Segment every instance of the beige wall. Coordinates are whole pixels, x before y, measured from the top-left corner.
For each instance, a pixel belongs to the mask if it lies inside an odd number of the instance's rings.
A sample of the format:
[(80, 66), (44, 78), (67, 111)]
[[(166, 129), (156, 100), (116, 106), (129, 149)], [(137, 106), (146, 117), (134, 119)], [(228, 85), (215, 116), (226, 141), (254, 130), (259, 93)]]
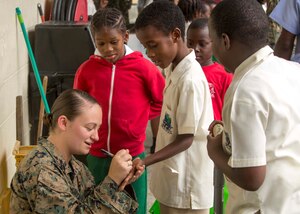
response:
[(23, 98), (23, 102), (24, 144), (29, 144), (29, 130), (30, 130), (28, 122), (28, 81), (29, 61), (27, 50), (22, 32), (19, 23), (15, 14), (15, 8), (18, 7), (21, 9), (25, 24), (27, 30), (33, 30), (35, 25), (41, 21), (37, 9), (37, 3), (44, 4), (45, 0), (31, 0), (27, 1), (15, 0), (0, 0), (0, 194), (5, 187), (9, 186), (10, 181), (15, 171), (15, 161), (12, 152), (16, 139), (16, 96), (21, 95)]

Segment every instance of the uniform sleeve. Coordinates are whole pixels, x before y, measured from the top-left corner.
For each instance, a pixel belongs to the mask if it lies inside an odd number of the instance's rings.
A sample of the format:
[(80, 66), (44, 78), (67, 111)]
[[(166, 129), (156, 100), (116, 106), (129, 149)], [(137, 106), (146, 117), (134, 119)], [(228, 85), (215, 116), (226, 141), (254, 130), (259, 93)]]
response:
[(232, 155), (228, 163), (233, 168), (262, 166), (266, 164), (266, 137), (264, 129), (267, 123), (266, 112), (259, 106), (254, 104), (254, 102), (246, 102), (245, 99), (243, 101), (239, 101), (235, 102), (232, 106), (232, 111), (233, 113), (230, 118), (231, 132), (230, 134), (231, 138), (230, 140), (232, 145)]
[(21, 186), (18, 183), (16, 178), (14, 177), (11, 184), (11, 189), (10, 208), (10, 213), (17, 214), (27, 214), (32, 213), (30, 205), (25, 195), (20, 194), (20, 190)]
[(151, 99), (151, 103), (149, 119), (151, 120), (161, 115), (161, 111), (163, 99), (163, 92), (165, 85), (165, 80), (159, 69), (154, 65), (150, 64), (152, 65), (148, 65), (148, 72), (146, 77), (145, 78), (146, 86), (149, 91)]
[(291, 33), (295, 35), (296, 35), (300, 34), (300, 24), (299, 26), (300, 20), (300, 1), (298, 0), (281, 0), (283, 1), (279, 1), (279, 2), (270, 15), (271, 20), (272, 19), (285, 29)]
[[(133, 213), (137, 207), (137, 203), (124, 192), (119, 192), (117, 184), (107, 176), (101, 184), (97, 186), (93, 186), (85, 190), (86, 195), (82, 197), (76, 194), (77, 191), (73, 191), (70, 185), (74, 184), (68, 184), (67, 180), (63, 178), (59, 175), (53, 172), (46, 171), (40, 173), (37, 186), (37, 192), (35, 212), (40, 213), (106, 213), (108, 209), (114, 212), (112, 213)], [(89, 178), (84, 180), (92, 179), (92, 177)]]
[[(191, 80), (185, 80), (182, 86), (178, 103), (178, 107), (176, 111), (176, 117), (178, 129), (178, 134), (195, 134), (198, 127), (197, 126), (199, 122), (201, 115), (201, 113), (204, 109), (204, 105), (203, 107), (204, 101), (204, 85), (201, 84), (201, 82), (197, 83), (195, 81)], [(209, 99), (211, 99), (210, 96)]]
[(11, 188), (10, 209), (10, 213), (16, 214), (31, 213), (32, 213), (32, 210), (35, 203), (36, 193), (36, 185), (39, 172), (38, 168), (34, 166), (29, 169), (27, 169), (23, 171), (17, 171), (14, 176), (11, 182)]
[[(57, 171), (44, 168), (38, 174), (30, 173), (34, 175), (29, 177), (26, 173), (22, 175), (14, 177), (11, 185), (12, 191), (12, 195), (10, 205), (10, 209), (11, 213), (45, 213), (49, 214), (64, 213), (113, 213), (134, 213), (138, 205), (127, 193), (118, 191), (118, 185), (108, 177), (100, 184), (97, 186), (93, 186), (93, 178), (89, 173), (83, 174), (78, 179), (78, 183), (80, 187), (75, 187), (65, 176), (65, 175)], [(84, 194), (79, 193), (79, 189), (83, 190)]]

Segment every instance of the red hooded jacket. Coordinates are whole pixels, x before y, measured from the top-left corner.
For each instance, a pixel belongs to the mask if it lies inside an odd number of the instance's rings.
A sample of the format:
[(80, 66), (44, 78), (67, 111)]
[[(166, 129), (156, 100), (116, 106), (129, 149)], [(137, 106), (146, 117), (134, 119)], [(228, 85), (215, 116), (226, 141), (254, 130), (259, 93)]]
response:
[(118, 60), (114, 65), (99, 56), (93, 55), (79, 67), (76, 73), (74, 83), (74, 88), (83, 90), (95, 97), (102, 107), (103, 116), (102, 124), (99, 130), (99, 141), (95, 142), (90, 150), (90, 154), (99, 157), (106, 157), (99, 149), (105, 149), (113, 153), (121, 149), (129, 149), (131, 155), (136, 156), (140, 154), (144, 151), (144, 142), (146, 135), (145, 133), (148, 121), (160, 115), (161, 111), (165, 81), (161, 73), (153, 63), (143, 57), (140, 52), (133, 52)]

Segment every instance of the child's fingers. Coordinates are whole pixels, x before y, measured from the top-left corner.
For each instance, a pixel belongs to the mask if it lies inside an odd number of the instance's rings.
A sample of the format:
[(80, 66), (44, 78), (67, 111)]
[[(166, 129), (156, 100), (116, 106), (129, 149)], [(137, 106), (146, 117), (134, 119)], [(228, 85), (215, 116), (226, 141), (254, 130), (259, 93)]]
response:
[(212, 134), (208, 134), (210, 135), (207, 135), (207, 141), (210, 142), (211, 142), (214, 137), (213, 138)]
[[(136, 169), (135, 175), (134, 173), (133, 179), (135, 179), (135, 180), (143, 174), (144, 170), (144, 167), (143, 169), (139, 170), (141, 169), (137, 170)], [(133, 182), (134, 182), (134, 181), (133, 180)]]
[(120, 186), (119, 185), (119, 189), (120, 191), (124, 190), (125, 187), (130, 181), (134, 175), (134, 168), (132, 168), (132, 169), (126, 177), (122, 182)]
[(213, 128), (216, 124), (220, 124), (223, 125), (223, 122), (218, 120), (214, 120), (209, 126), (209, 127), (208, 129), (211, 133)]
[(119, 191), (123, 191), (125, 187), (125, 186), (128, 184), (123, 181), (119, 187), (118, 189)]
[(120, 190), (118, 191), (123, 191), (125, 187), (128, 183), (127, 177), (123, 182), (122, 180), (122, 182), (118, 189)]

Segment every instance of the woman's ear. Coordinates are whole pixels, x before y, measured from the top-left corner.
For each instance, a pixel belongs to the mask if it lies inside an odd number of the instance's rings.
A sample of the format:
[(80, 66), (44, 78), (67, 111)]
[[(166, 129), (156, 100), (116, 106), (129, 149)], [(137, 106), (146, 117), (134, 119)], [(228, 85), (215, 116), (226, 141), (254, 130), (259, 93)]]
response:
[(66, 116), (62, 115), (58, 117), (57, 121), (57, 125), (61, 130), (65, 131), (67, 127), (67, 124), (68, 120)]

